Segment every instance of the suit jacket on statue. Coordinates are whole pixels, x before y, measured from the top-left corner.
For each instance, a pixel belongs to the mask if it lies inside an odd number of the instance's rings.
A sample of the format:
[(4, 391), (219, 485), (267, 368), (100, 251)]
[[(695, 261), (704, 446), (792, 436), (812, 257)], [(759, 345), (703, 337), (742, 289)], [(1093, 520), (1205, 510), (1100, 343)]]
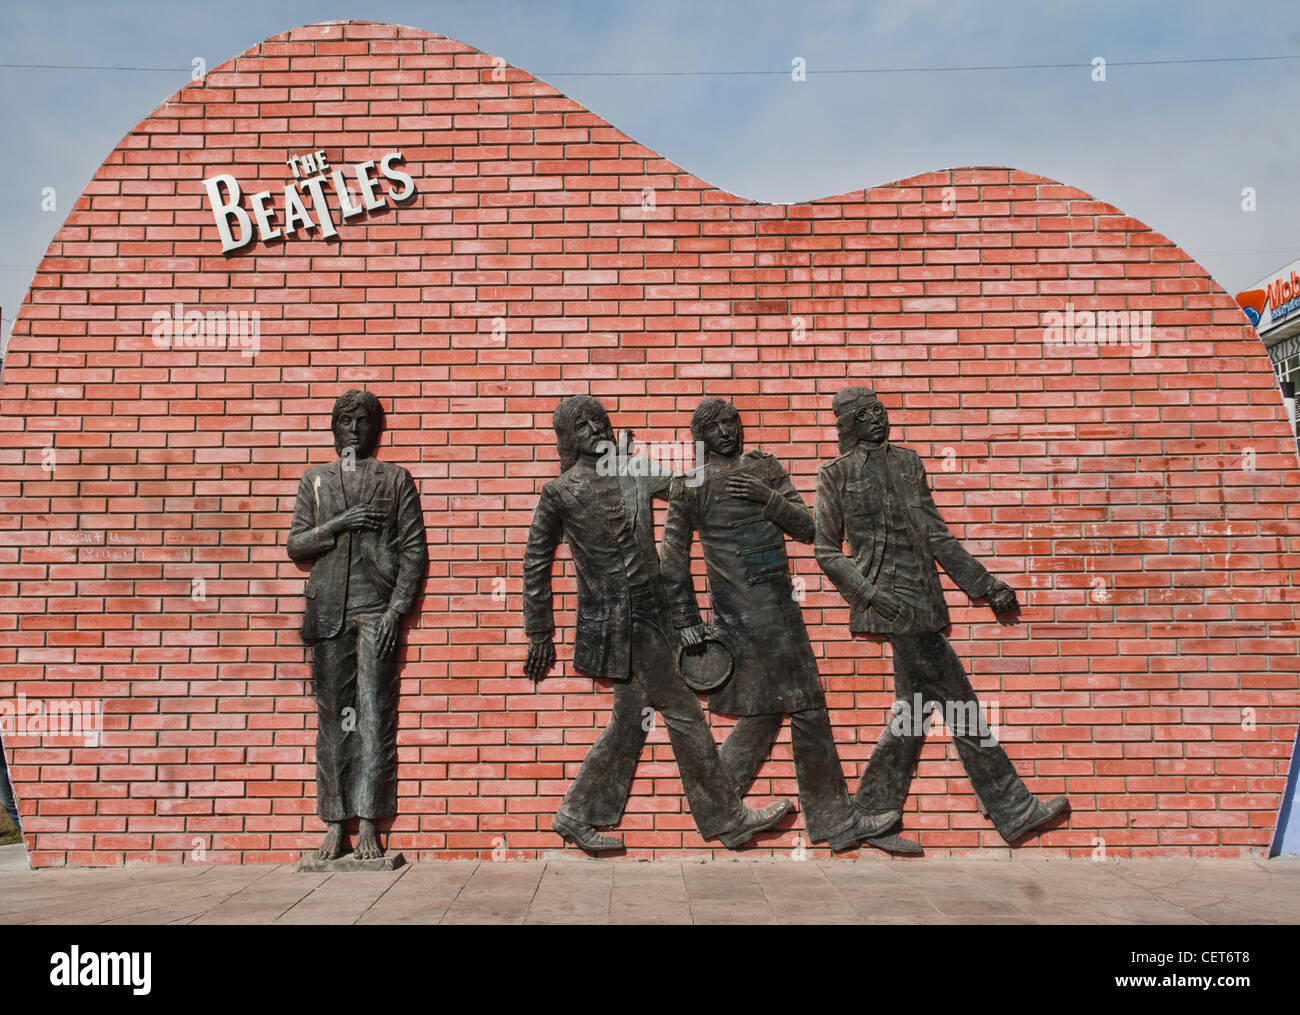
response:
[[(568, 542), (577, 573), (578, 599), (573, 665), (577, 671), (599, 677), (621, 680), (629, 679), (632, 615), (625, 555), (629, 547), (621, 542), (592, 487), (596, 476), (593, 466), (580, 461), (544, 487), (531, 523), (524, 559), (523, 613), (525, 634), (531, 639), (554, 631), (552, 583), (553, 556), (562, 538)], [(628, 458), (625, 473), (617, 476), (627, 514), (626, 538), (630, 538), (671, 642), (675, 633), (667, 622), (667, 600), (654, 539), (653, 498), (666, 498), (671, 473), (657, 471), (645, 458)]]
[[(948, 574), (972, 599), (985, 596), (994, 579), (987, 569), (964, 549), (946, 525), (936, 508), (922, 462), (916, 452), (891, 444), (884, 444), (883, 469), (868, 463), (868, 446), (861, 445), (818, 470), (815, 551), (819, 563), (851, 608), (850, 631), (884, 634), (917, 633), (908, 610), (890, 622), (867, 606), (878, 585), (891, 591), (892, 551), (886, 538), (886, 498), (899, 497), (914, 560), (919, 561), (919, 574), (907, 576), (913, 585), (919, 583), (937, 630), (948, 626), (948, 613), (935, 562), (941, 563)], [(846, 535), (852, 557), (842, 553)]]
[(294, 561), (314, 561), (305, 589), (307, 604), (301, 637), (308, 642), (334, 637), (341, 629), (345, 610), (352, 542), (359, 541), (358, 550), (372, 583), (389, 597), (387, 605), (403, 615), (410, 611), (427, 569), (427, 537), (417, 489), (407, 469), (369, 457), (355, 463), (362, 476), (357, 504), (387, 499), (391, 509), (381, 529), (340, 533), (336, 538), (326, 523), (352, 505), (346, 502), (342, 485), (342, 459), (308, 469), (301, 479), (288, 544), (288, 554)]

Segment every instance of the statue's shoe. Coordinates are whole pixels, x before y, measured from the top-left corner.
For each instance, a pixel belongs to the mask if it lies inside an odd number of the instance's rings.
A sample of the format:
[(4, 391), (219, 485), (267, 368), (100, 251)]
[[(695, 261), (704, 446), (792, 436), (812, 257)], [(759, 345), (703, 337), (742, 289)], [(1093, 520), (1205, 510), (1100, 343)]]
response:
[(879, 837), (901, 820), (901, 812), (897, 810), (874, 812), (858, 811), (856, 824), (846, 833), (838, 836), (828, 842), (832, 851), (840, 852), (854, 848), (863, 841)]
[(886, 852), (902, 855), (921, 855), (923, 851), (921, 844), (896, 833), (867, 838), (865, 843)]
[(553, 831), (588, 852), (594, 853), (616, 851), (624, 848), (623, 841), (618, 837), (601, 833), (592, 825), (557, 814), (553, 820)]
[(741, 825), (727, 833), (718, 836), (728, 849), (737, 849), (756, 835), (773, 827), (792, 810), (793, 806), (790, 800), (783, 799), (761, 809), (746, 808), (746, 816)]
[(1060, 796), (1047, 801), (1037, 800), (1034, 808), (1030, 815), (1018, 826), (1002, 836), (1009, 843), (1014, 843), (1052, 820), (1061, 814), (1070, 811), (1070, 803), (1066, 797)]

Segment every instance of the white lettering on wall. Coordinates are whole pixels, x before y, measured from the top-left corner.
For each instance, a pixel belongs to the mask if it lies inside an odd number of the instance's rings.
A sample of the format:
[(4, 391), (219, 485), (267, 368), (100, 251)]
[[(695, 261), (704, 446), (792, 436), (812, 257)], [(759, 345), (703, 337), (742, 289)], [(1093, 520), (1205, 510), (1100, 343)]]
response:
[[(246, 208), (239, 180), (228, 174), (218, 174), (203, 182), (225, 254), (259, 240), (263, 243), (302, 232), (328, 239), (337, 235), (335, 212), (328, 201), (331, 193), (334, 197), (341, 220), (346, 221), (361, 214), (408, 201), (417, 193), (413, 177), (397, 166), (405, 160), (401, 151), (391, 152), (378, 160), (378, 177), (375, 173), (377, 160), (367, 160), (348, 167), (332, 168), (324, 149), (288, 158), (287, 163), (295, 179), (285, 186), (278, 206), (272, 191), (264, 190), (249, 196)], [(277, 222), (277, 214), (283, 221), (282, 228)]]

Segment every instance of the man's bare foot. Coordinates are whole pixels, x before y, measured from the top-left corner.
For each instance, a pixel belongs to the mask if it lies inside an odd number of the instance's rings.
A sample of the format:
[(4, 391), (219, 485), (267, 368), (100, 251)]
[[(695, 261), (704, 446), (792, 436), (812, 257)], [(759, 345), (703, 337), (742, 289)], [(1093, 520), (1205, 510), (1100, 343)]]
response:
[(383, 858), (384, 850), (380, 847), (374, 823), (369, 820), (362, 818), (360, 822), (357, 844), (354, 853), (355, 859), (362, 860)]
[(347, 842), (344, 822), (328, 822), (327, 827), (327, 832), (324, 840), (316, 855), (317, 859), (327, 861), (336, 859), (347, 853)]

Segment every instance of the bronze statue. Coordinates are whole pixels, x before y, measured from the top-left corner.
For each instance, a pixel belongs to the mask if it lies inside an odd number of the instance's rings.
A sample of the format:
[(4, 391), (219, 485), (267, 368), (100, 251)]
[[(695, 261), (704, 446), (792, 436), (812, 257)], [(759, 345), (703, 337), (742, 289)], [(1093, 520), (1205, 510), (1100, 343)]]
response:
[[(1019, 609), (1015, 591), (989, 573), (954, 537), (937, 511), (919, 455), (889, 442), (888, 412), (870, 388), (850, 386), (832, 399), (842, 456), (818, 470), (815, 551), (819, 563), (851, 608), (850, 629), (855, 635), (870, 634), (887, 636), (892, 648), (896, 698), (893, 720), (880, 736), (856, 795), (858, 805), (868, 812), (891, 812), (902, 807), (924, 733), (914, 700), (941, 703), (959, 720), (951, 733), (978, 800), (1006, 841), (1013, 843), (1070, 809), (1065, 796), (1040, 802), (1029, 791), (985, 723), (969, 679), (943, 632), (950, 622), (935, 562), (973, 599), (986, 598), (996, 615)], [(846, 534), (852, 556), (842, 553)]]
[(561, 402), (552, 416), (563, 473), (544, 487), (534, 514), (524, 557), (524, 630), (530, 641), (524, 674), (537, 683), (555, 664), (552, 574), (556, 550), (562, 538), (568, 541), (577, 573), (578, 596), (573, 666), (577, 671), (615, 682), (611, 721), (588, 752), (552, 823), (555, 832), (591, 853), (622, 849), (622, 840), (596, 829), (616, 825), (621, 819), (654, 709), (664, 718), (691, 812), (703, 838), (719, 837), (728, 848), (735, 848), (779, 822), (791, 808), (786, 799), (759, 810), (745, 808), (726, 774), (698, 700), (675, 676), (675, 654), (678, 647), (654, 540), (653, 498), (665, 498), (671, 475), (630, 459), (630, 437), (617, 447), (605, 408), (592, 396), (573, 396)]
[(319, 709), (316, 748), (318, 814), (329, 828), (316, 858), (327, 862), (347, 854), (346, 824), (353, 816), (360, 819), (355, 859), (374, 860), (384, 856), (374, 823), (396, 814), (398, 691), (396, 654), (401, 618), (410, 612), (427, 568), (427, 541), (419, 494), (408, 470), (371, 457), (383, 426), (383, 411), (377, 398), (368, 391), (349, 390), (335, 401), (331, 423), (338, 460), (308, 469), (300, 482), (288, 546), (290, 559), (313, 563), (305, 590), (307, 605), (302, 628), (303, 641), (312, 646), (312, 674)]
[(785, 714), (791, 717), (793, 752), (800, 799), (810, 840), (827, 842), (836, 852), (857, 847), (864, 839), (885, 850), (919, 853), (919, 844), (885, 832), (901, 818), (899, 811), (865, 816), (851, 802), (833, 736), (821, 682), (800, 607), (794, 595), (785, 547), (786, 536), (811, 545), (814, 537), (814, 519), (777, 458), (761, 450), (745, 451), (741, 418), (731, 402), (705, 398), (696, 409), (690, 427), (696, 443), (707, 448), (705, 461), (692, 476), (674, 478), (662, 547), (663, 565), (672, 603), (673, 619), (688, 653), (702, 649), (706, 632), (697, 604), (690, 566), (692, 533), (699, 531), (711, 596), (712, 632), (732, 653), (734, 674), (710, 696), (710, 711), (739, 717), (719, 752), (739, 795), (745, 795), (778, 733)]

